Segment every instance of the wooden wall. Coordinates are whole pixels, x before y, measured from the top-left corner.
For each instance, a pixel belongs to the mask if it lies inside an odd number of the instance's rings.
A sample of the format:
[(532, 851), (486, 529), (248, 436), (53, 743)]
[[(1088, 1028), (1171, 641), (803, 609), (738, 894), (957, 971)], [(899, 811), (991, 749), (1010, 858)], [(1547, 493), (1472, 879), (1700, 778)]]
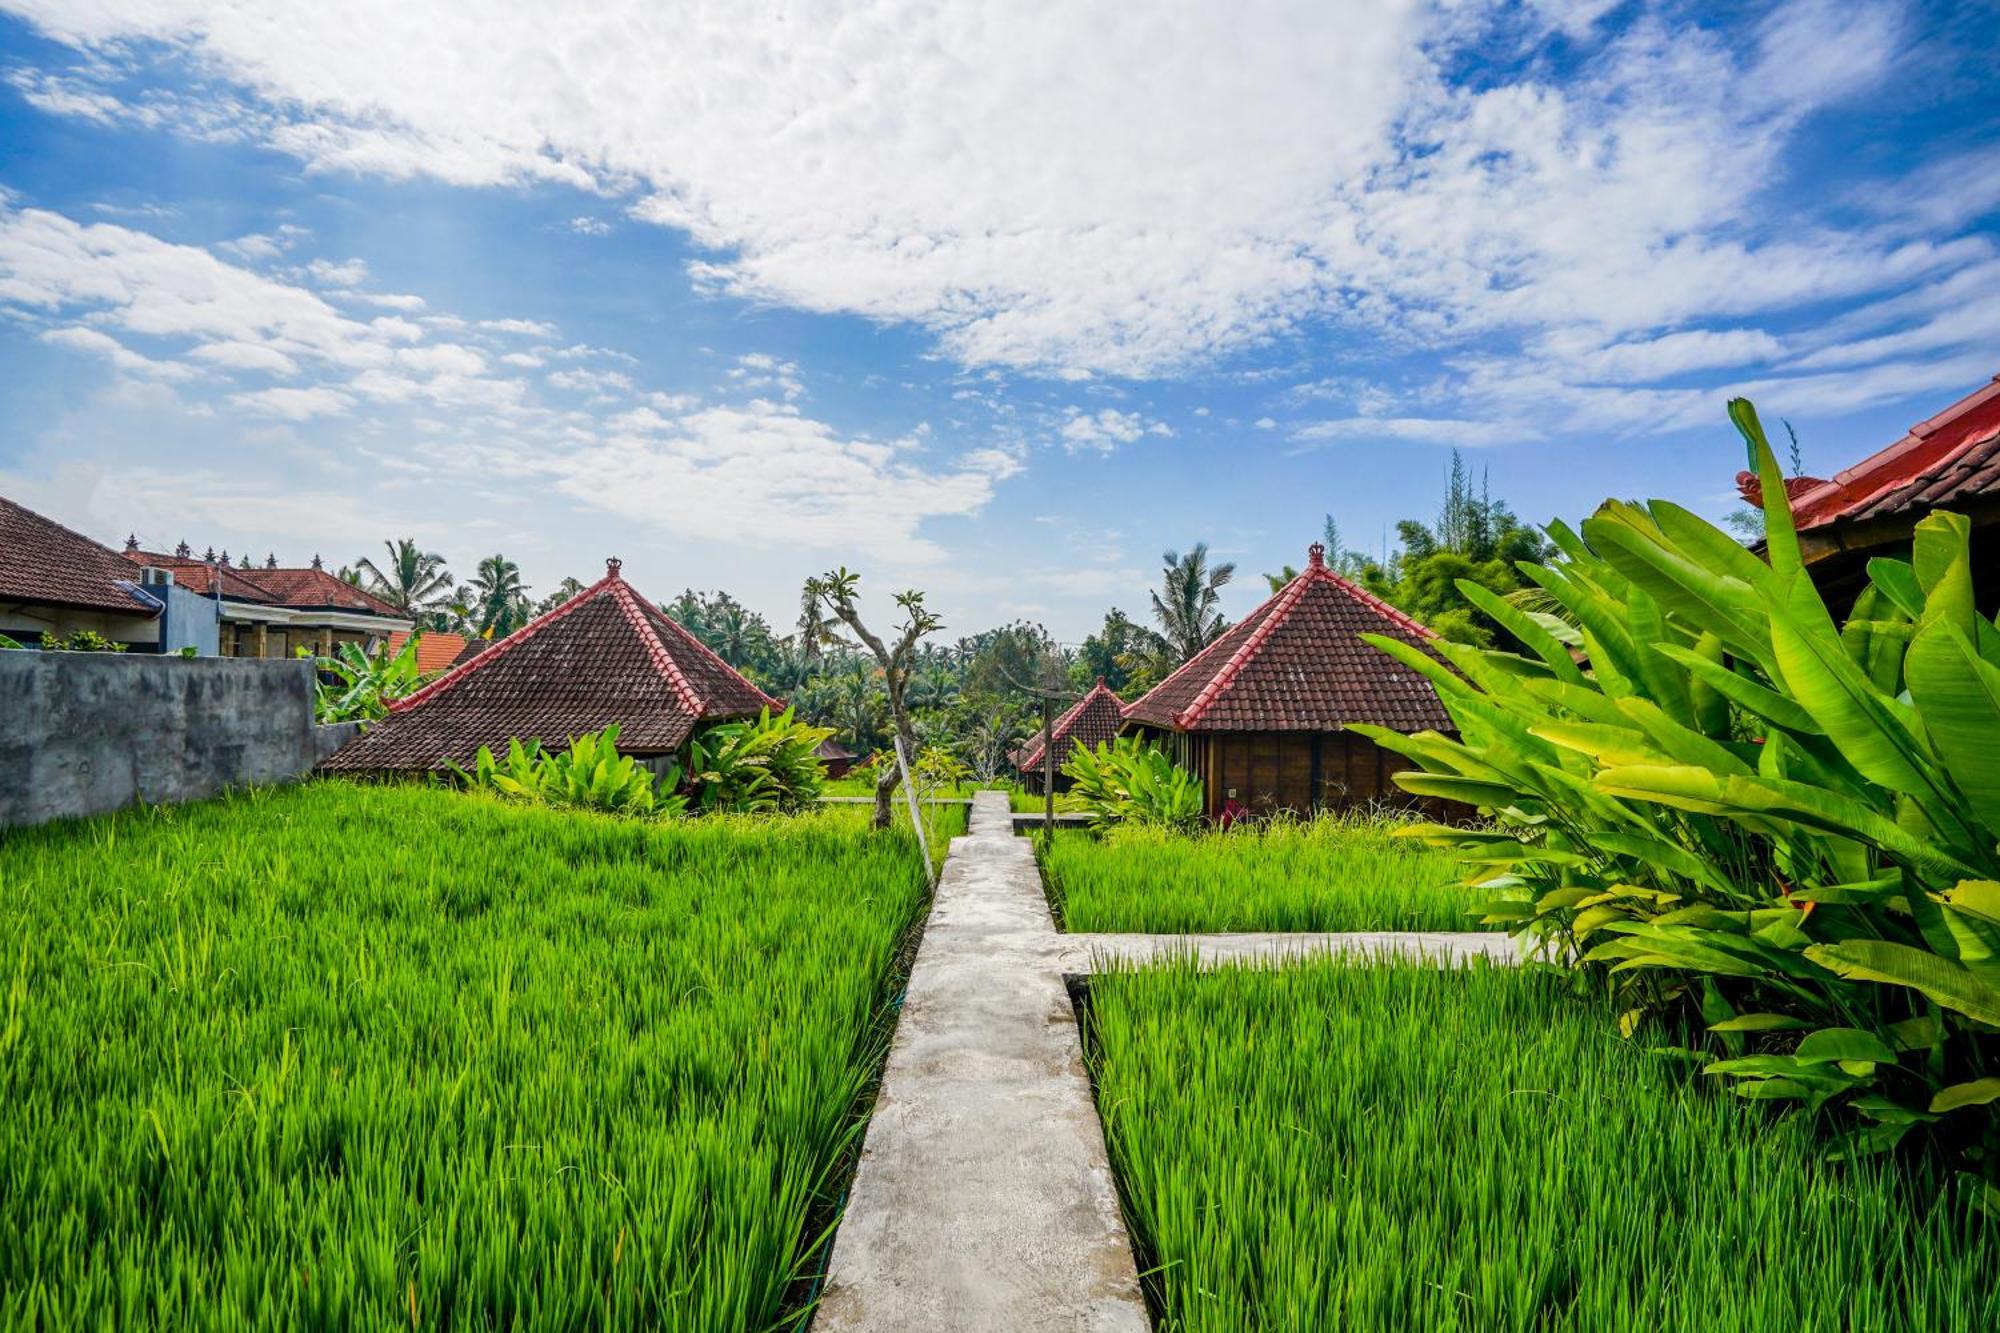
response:
[(1163, 738), (1175, 760), (1202, 777), (1209, 814), (1219, 813), (1234, 790), (1236, 800), (1254, 812), (1285, 810), (1297, 811), (1382, 801), (1413, 805), (1415, 800), (1392, 782), (1390, 775), (1413, 765), (1358, 734), (1341, 731), (1324, 733), (1266, 732), (1179, 734)]

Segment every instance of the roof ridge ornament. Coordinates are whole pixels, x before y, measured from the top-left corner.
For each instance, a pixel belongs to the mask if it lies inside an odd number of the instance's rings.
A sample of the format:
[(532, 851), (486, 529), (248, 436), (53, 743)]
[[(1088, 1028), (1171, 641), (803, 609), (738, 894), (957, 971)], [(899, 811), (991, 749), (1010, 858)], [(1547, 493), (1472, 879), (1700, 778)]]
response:
[(620, 572), (622, 568), (622, 560), (616, 556), (606, 558), (606, 578), (622, 581), (622, 576)]
[(1308, 552), (1308, 566), (1312, 569), (1325, 568), (1325, 547), (1323, 543), (1316, 541), (1309, 545)]

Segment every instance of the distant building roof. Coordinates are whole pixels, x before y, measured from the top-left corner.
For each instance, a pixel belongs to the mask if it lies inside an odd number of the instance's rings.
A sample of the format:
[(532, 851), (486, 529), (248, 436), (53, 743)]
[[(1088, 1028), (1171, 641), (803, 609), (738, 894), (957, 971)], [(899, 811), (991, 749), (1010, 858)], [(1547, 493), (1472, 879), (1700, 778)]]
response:
[[(1117, 736), (1123, 724), (1123, 703), (1100, 676), (1091, 690), (1054, 722), (1051, 728), (1054, 764), (1058, 771), (1067, 763), (1077, 743), (1089, 750)], [(1045, 765), (1042, 738), (1039, 732), (1020, 749), (1017, 767), (1020, 771), (1040, 771)]]
[(392, 706), (388, 715), (322, 765), (327, 771), (409, 771), (441, 768), (446, 760), (469, 765), (481, 744), (499, 748), (512, 738), (537, 738), (552, 746), (617, 722), (621, 727), (619, 746), (630, 753), (661, 753), (677, 749), (700, 723), (749, 716), (777, 704), (624, 582), (614, 559), (604, 579)]
[[(421, 675), (430, 676), (448, 669), (455, 664), (467, 646), (467, 636), (441, 631), (423, 631), (419, 634), (416, 652), (417, 669)], [(401, 652), (413, 632), (397, 630), (390, 633), (387, 642), (387, 650), (392, 656)]]
[(815, 750), (815, 756), (824, 761), (852, 760), (858, 757), (852, 749), (832, 738), (828, 738), (820, 743)]
[(310, 610), (329, 610), (407, 620), (411, 618), (398, 607), (342, 580), (319, 567), (262, 567), (246, 569), (200, 559), (140, 550), (129, 545), (124, 557), (133, 564), (157, 566), (173, 570), (177, 582), (203, 596), (212, 595), (219, 579), (224, 599)]
[(1320, 545), (1311, 547), (1307, 568), (1264, 604), (1124, 710), (1125, 720), (1164, 729), (1187, 731), (1333, 731), (1353, 723), (1380, 725), (1407, 732), (1452, 726), (1431, 685), (1422, 676), (1359, 639), (1361, 632), (1377, 633), (1423, 647), (1435, 636), (1418, 622), (1327, 568)]
[(222, 596), (228, 599), (259, 604), (276, 604), (278, 599), (274, 594), (234, 568), (193, 558), (127, 548), (125, 558), (134, 565), (165, 568), (173, 572), (176, 583), (202, 596), (212, 596), (217, 582), (221, 584)]
[(157, 614), (161, 604), (136, 591), (137, 569), (106, 546), (0, 496), (0, 600), (46, 604), (143, 616)]
[(1804, 533), (1842, 523), (1919, 516), (1935, 508), (1962, 508), (1976, 501), (2000, 502), (2000, 375), (1990, 383), (1910, 429), (1906, 436), (1828, 479), (1799, 489), (1787, 482), (1798, 530)]

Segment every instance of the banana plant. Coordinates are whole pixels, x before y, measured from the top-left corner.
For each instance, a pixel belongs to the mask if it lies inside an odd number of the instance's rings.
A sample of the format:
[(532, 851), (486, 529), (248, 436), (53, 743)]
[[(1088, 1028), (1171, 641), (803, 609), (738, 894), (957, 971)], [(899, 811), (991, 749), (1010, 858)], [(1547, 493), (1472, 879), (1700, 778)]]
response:
[(471, 771), (447, 765), (466, 786), (488, 790), (508, 798), (562, 808), (574, 808), (643, 816), (676, 817), (685, 811), (687, 800), (673, 791), (678, 779), (677, 767), (657, 787), (654, 773), (633, 757), (618, 753), (619, 726), (613, 723), (600, 732), (573, 738), (566, 750), (548, 751), (536, 740), (510, 739), (504, 757), (496, 757), (489, 746), (479, 747)]
[(1092, 816), (1093, 827), (1102, 828), (1117, 822), (1189, 829), (1201, 820), (1204, 804), (1202, 783), (1191, 774), (1175, 765), (1165, 752), (1137, 737), (1120, 737), (1102, 743), (1094, 749), (1076, 745), (1062, 772), (1072, 780), (1070, 795), (1076, 808)]
[(1356, 728), (1419, 766), (1395, 779), (1408, 791), (1477, 807), (1480, 826), (1418, 825), (1407, 833), (1458, 850), (1487, 894), (1482, 919), (1514, 929), (1550, 959), (1600, 977), (1620, 1002), (1625, 1033), (1676, 1009), (1698, 1017), (1702, 1049), (1682, 1051), (1746, 1098), (1834, 1109), (1850, 1117), (1842, 1147), (1854, 1152), (1887, 1150), (1919, 1127), (1973, 1164), (1991, 1201), (2000, 1164), (2000, 630), (1976, 611), (1967, 520), (1941, 511), (1917, 524), (1909, 560), (1877, 558), (1850, 616), (1838, 624), (1807, 571), (1779, 468), (1751, 403), (1729, 405), (1767, 497), (1764, 559), (1682, 507), (1609, 502), (1576, 530), (1552, 526), (1560, 558), (1520, 568), (1544, 597), (1506, 600), (1469, 583), (1461, 591), (1526, 646), (1520, 653), (1434, 643), (1439, 658), (1378, 635), (1368, 641), (1431, 679), (1457, 728), (1456, 736)]
[[(391, 702), (415, 691), (422, 683), (417, 658), (418, 634), (411, 634), (398, 651), (392, 652), (384, 644), (372, 654), (358, 644), (346, 641), (335, 645), (334, 655), (316, 658), (315, 667), (319, 678), (315, 694), (315, 717), (319, 723), (358, 721), (365, 726), (386, 716)], [(297, 656), (312, 657), (310, 649), (300, 648)]]
[(684, 767), (686, 785), (696, 808), (706, 811), (749, 812), (798, 809), (818, 799), (824, 780), (824, 767), (816, 749), (833, 734), (833, 729), (801, 722), (790, 707), (774, 716), (767, 706), (756, 719), (713, 725), (688, 743)]

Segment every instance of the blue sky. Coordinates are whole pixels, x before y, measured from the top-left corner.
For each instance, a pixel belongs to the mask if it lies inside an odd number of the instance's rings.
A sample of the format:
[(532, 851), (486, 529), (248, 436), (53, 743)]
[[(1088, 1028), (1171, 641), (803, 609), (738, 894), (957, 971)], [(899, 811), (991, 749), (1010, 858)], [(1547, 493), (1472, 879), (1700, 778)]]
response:
[(1242, 567), (1234, 614), (1335, 515), (1350, 544), (1374, 548), (1398, 518), (1432, 514), (1455, 445), (1527, 519), (1579, 518), (1606, 496), (1668, 496), (1720, 516), (1742, 457), (1721, 410), (1736, 391), (1800, 429), (1809, 471), (1841, 468), (2000, 372), (2000, 15), (1993, 6), (1803, 0), (1773, 5), (1300, 3), (851, 5), (739, 6), (481, 4), (0, 0), (0, 491), (101, 537), (347, 561), (413, 534), (461, 572), (501, 550), (542, 590), (617, 553), (646, 592), (725, 586), (784, 624), (805, 575), (846, 563), (877, 588), (924, 586), (958, 631), (1028, 615), (1077, 640), (1114, 604), (1141, 610), (1162, 550), (1201, 540)]

